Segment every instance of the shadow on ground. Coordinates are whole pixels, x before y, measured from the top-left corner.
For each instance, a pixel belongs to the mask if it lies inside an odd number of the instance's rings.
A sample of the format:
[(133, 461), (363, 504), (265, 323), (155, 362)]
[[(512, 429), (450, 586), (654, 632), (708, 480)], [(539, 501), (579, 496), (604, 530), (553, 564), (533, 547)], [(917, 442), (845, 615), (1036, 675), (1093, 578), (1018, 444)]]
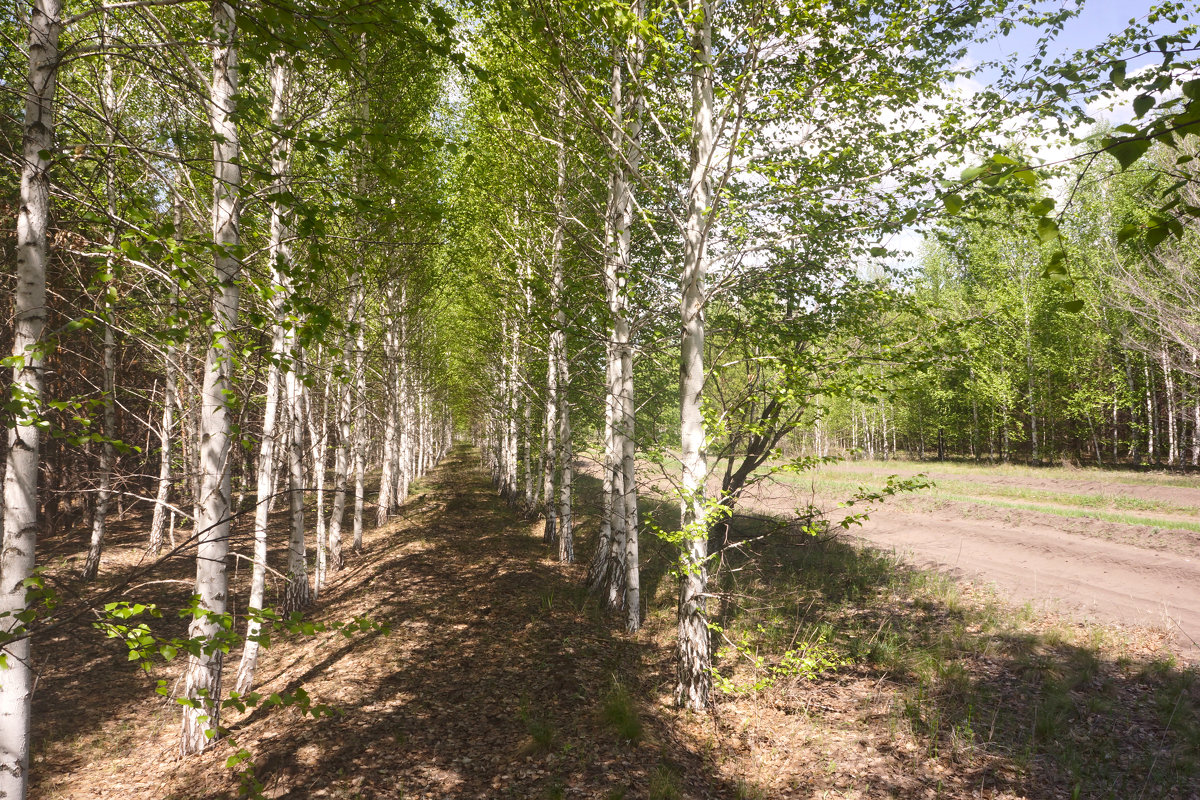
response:
[(727, 735), (747, 729), (737, 721), (754, 710), (754, 749), (764, 760), (790, 746), (792, 754), (772, 761), (770, 789), (781, 794), (798, 785), (839, 793), (830, 796), (897, 797), (1154, 798), (1200, 798), (1200, 684), (1193, 669), (1179, 665), (1162, 645), (1166, 637), (1087, 626), (1012, 606), (976, 587), (958, 585), (948, 576), (909, 568), (892, 555), (852, 545), (836, 537), (820, 540), (800, 534), (778, 519), (741, 519), (733, 537), (749, 544), (729, 550), (714, 582), (722, 610), (714, 616), (728, 638), (717, 664), (735, 682), (749, 680), (744, 653), (753, 652), (774, 665), (789, 648), (802, 659), (824, 642), (850, 662), (813, 679), (781, 675), (769, 691), (730, 700), (717, 710)]

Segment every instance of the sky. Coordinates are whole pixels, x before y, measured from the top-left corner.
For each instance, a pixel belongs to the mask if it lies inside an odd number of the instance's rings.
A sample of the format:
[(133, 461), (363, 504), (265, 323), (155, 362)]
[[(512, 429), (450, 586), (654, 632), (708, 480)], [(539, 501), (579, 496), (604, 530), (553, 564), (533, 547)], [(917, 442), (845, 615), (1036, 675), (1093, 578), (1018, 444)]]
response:
[[(1061, 55), (1097, 44), (1108, 35), (1122, 30), (1130, 20), (1144, 18), (1154, 3), (1144, 0), (1086, 0), (1080, 14), (1068, 21), (1051, 51), (1051, 55)], [(1024, 54), (1033, 52), (1040, 32), (1028, 26), (1021, 26), (1006, 37), (999, 37), (985, 44), (976, 46), (974, 54), (979, 60), (992, 60), (1011, 53)], [(1071, 0), (1065, 0), (1059, 4), (1063, 7), (1072, 7), (1077, 4)]]
[[(1080, 13), (1066, 22), (1062, 31), (1048, 51), (1049, 60), (1100, 44), (1107, 37), (1126, 28), (1132, 19), (1143, 20), (1156, 2), (1149, 0), (1086, 0)], [(1007, 36), (998, 36), (990, 41), (973, 45), (968, 52), (972, 63), (997, 61), (1013, 55), (1017, 56), (1017, 63), (1022, 63), (1022, 57), (1033, 57), (1041, 31), (1030, 26), (1019, 26)], [(892, 265), (910, 269), (917, 266), (920, 243), (923, 237), (919, 231), (910, 229), (895, 236), (888, 242), (888, 246), (910, 253), (892, 260)], [(1115, 125), (1133, 118), (1128, 103), (1133, 99), (1131, 94), (1123, 106), (1111, 109), (1095, 106), (1091, 108), (1094, 117), (1107, 119)], [(1041, 159), (1052, 160), (1070, 155), (1072, 145), (1054, 138), (1042, 140)], [(968, 92), (976, 90), (998, 75), (994, 71), (981, 69), (972, 80), (960, 84), (960, 88)], [(1155, 27), (1166, 33), (1174, 31), (1180, 26), (1160, 22)], [(1079, 4), (1075, 0), (1061, 0), (1061, 7), (1074, 7)]]

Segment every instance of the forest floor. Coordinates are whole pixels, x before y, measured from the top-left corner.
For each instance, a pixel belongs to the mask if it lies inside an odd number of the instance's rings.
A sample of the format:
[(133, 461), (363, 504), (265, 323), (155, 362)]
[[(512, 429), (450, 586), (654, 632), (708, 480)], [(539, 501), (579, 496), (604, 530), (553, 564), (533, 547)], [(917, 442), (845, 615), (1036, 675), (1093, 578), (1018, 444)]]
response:
[[(725, 558), (715, 571), (713, 619), (723, 627), (717, 664), (725, 681), (711, 716), (687, 714), (671, 708), (674, 585), (668, 546), (648, 535), (643, 538), (643, 595), (649, 604), (644, 631), (626, 636), (582, 589), (585, 567), (555, 563), (541, 539), (541, 526), (519, 518), (497, 497), (469, 449), (459, 448), (414, 490), (401, 518), (366, 533), (364, 553), (353, 555), (313, 607), (312, 620), (331, 622), (366, 615), (390, 630), (279, 636), (260, 661), (261, 692), (305, 691), (328, 711), (313, 720), (293, 708), (255, 709), (226, 722), (232, 734), (198, 758), (177, 758), (178, 708), (153, 692), (156, 679), (176, 680), (181, 659), (154, 667), (149, 676), (127, 660), (125, 646), (79, 624), (65, 625), (36, 645), (42, 672), (35, 701), (34, 798), (233, 798), (252, 775), (268, 798), (650, 798), (917, 798), (1200, 797), (1200, 689), (1192, 671), (1175, 659), (1161, 636), (1085, 626), (1048, 614), (1011, 607), (985, 593), (834, 539), (755, 545), (757, 559)], [(192, 566), (184, 556), (129, 586), (126, 581), (142, 557), (144, 521), (115, 525), (100, 585), (122, 599), (178, 607), (186, 597)], [(47, 551), (48, 575), (67, 589), (85, 543), (81, 535)], [(587, 562), (594, 542), (596, 480), (581, 477), (579, 561)], [(646, 517), (671, 517), (670, 500), (646, 496)], [(180, 632), (184, 623), (164, 614), (164, 633)], [(241, 748), (251, 759), (231, 768), (226, 761)], [(801, 668), (779, 670), (785, 650)]]

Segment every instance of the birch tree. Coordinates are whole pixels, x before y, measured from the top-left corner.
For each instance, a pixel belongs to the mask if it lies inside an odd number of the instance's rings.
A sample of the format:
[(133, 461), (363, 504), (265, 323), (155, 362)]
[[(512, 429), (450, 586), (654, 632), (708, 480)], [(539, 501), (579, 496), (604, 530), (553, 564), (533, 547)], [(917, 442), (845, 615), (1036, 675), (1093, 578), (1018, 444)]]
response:
[(181, 752), (186, 755), (202, 751), (218, 733), (223, 655), (219, 634), (228, 628), (228, 581), (225, 562), (229, 547), (231, 504), (230, 459), (232, 353), (228, 343), (237, 319), (239, 296), (239, 237), (241, 176), (238, 131), (234, 118), (238, 85), (237, 35), (236, 10), (226, 2), (216, 2), (213, 7), (212, 79), (209, 110), (213, 139), (213, 230), (215, 278), (212, 301), (212, 320), (204, 370), (201, 417), (202, 436), (199, 455), (200, 500), (196, 524), (198, 538), (196, 592), (198, 602), (189, 631), (190, 637), (202, 643), (198, 652), (190, 656), (185, 679)]
[(10, 399), (16, 411), (14, 423), (8, 432), (5, 458), (3, 520), (3, 549), (0, 555), (0, 628), (4, 641), (3, 666), (0, 670), (0, 796), (25, 798), (28, 785), (31, 705), (34, 681), (29, 640), (25, 635), (28, 581), (33, 577), (38, 520), (39, 411), (42, 402), (46, 281), (50, 208), (50, 163), (55, 141), (55, 106), (63, 6), (59, 0), (36, 0), (30, 10), (28, 40), (28, 82), (25, 94), (20, 202), (17, 223), (17, 261)]

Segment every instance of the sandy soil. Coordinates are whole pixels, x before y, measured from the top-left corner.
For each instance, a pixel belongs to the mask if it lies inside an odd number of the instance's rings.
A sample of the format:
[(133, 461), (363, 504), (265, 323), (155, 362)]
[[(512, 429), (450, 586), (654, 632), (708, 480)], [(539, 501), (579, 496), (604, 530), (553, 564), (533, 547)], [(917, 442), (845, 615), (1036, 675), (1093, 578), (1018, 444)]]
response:
[(916, 514), (880, 508), (856, 535), (864, 543), (898, 552), (916, 565), (947, 570), (960, 577), (992, 583), (1004, 595), (1018, 603), (1030, 601), (1086, 619), (1171, 629), (1182, 653), (1200, 656), (1200, 559), (1079, 534), (1022, 519), (1019, 511), (1012, 520), (966, 518), (949, 510)]
[[(995, 586), (1002, 597), (1019, 605), (1030, 601), (1037, 607), (1093, 622), (1159, 628), (1170, 632), (1179, 654), (1190, 661), (1200, 657), (1200, 538), (1195, 533), (1084, 519), (1058, 517), (1053, 514), (956, 502), (913, 502), (907, 499), (878, 505), (863, 526), (852, 528), (850, 534), (863, 544), (897, 553), (915, 566), (945, 571), (960, 579)], [(1104, 481), (1096, 478), (1071, 479), (956, 473), (943, 478), (1066, 492), (1119, 493), (1183, 506), (1194, 502), (1200, 508), (1200, 489)], [(794, 489), (778, 485), (757, 494), (749, 504), (761, 510), (786, 510), (796, 506)], [(818, 506), (836, 506), (831, 498), (818, 498)], [(852, 465), (841, 465), (837, 472), (857, 472)], [(896, 473), (916, 473), (897, 464)], [(927, 472), (936, 481), (936, 469)]]
[(957, 471), (939, 471), (935, 466), (889, 463), (885, 466), (861, 464), (840, 464), (836, 470), (840, 473), (854, 472), (884, 475), (895, 473), (906, 477), (922, 472), (935, 481), (961, 481), (1008, 487), (1016, 487), (1075, 494), (1094, 494), (1126, 497), (1200, 508), (1200, 488), (1183, 485), (1166, 485), (1137, 481), (1136, 477), (1126, 478), (1120, 473), (1100, 473), (1094, 470), (1078, 470), (1079, 477), (1063, 477), (1052, 474), (1040, 475), (1033, 471), (1031, 475), (990, 472), (981, 467), (979, 472)]

